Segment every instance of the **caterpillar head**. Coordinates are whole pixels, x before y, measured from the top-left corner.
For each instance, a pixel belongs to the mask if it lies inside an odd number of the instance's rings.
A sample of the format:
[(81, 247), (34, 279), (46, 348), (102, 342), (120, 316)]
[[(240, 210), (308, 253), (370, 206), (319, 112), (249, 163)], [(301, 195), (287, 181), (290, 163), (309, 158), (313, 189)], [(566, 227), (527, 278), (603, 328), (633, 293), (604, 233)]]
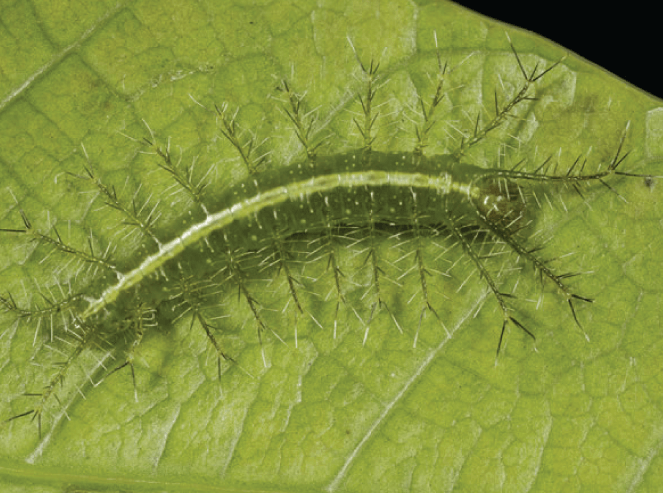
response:
[(502, 177), (491, 176), (478, 179), (476, 183), (480, 190), (479, 195), (472, 200), (479, 216), (486, 222), (497, 226), (512, 234), (522, 228), (526, 223), (527, 198), (525, 188), (512, 180)]

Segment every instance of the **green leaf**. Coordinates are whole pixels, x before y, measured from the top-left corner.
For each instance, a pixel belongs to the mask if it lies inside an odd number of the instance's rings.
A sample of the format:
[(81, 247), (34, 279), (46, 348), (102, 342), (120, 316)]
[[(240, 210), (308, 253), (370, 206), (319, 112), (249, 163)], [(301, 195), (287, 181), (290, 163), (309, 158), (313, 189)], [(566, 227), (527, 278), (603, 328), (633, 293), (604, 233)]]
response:
[[(44, 416), (42, 437), (28, 415), (0, 426), (0, 473), (3, 491), (121, 490), (212, 491), (654, 491), (663, 482), (661, 342), (661, 186), (657, 179), (609, 177), (610, 189), (596, 185), (582, 195), (552, 196), (535, 221), (546, 248), (540, 255), (561, 270), (584, 273), (568, 283), (595, 303), (576, 306), (580, 330), (562, 296), (547, 282), (543, 289), (530, 268), (502, 274), (508, 285), (519, 282), (516, 316), (536, 335), (536, 344), (520, 330), (509, 330), (496, 365), (494, 357), (503, 317), (461, 250), (451, 250), (442, 262), (458, 263), (452, 280), (433, 278), (434, 304), (451, 336), (429, 312), (419, 330), (420, 309), (407, 304), (413, 289), (384, 288), (405, 333), (400, 335), (388, 313), (380, 312), (364, 343), (365, 328), (347, 308), (337, 338), (333, 338), (334, 302), (322, 298), (310, 308), (323, 329), (304, 316), (298, 322), (297, 346), (293, 327), (277, 312), (261, 346), (249, 308), (227, 293), (220, 297), (219, 339), (237, 364), (225, 362), (218, 380), (216, 358), (203, 331), (184, 319), (148, 331), (136, 352), (137, 403), (129, 369), (106, 375), (123, 362), (126, 354), (101, 349), (82, 353)], [(87, 166), (125, 202), (156, 208), (158, 237), (170, 239), (201, 218), (195, 203), (182, 192), (173, 193), (173, 179), (141, 139), (153, 139), (185, 165), (195, 162), (197, 179), (213, 168), (205, 193), (211, 204), (248, 173), (220, 129), (215, 104), (236, 112), (242, 142), (254, 138), (269, 167), (277, 168), (302, 152), (278, 89), (284, 78), (316, 118), (314, 127), (326, 153), (362, 145), (352, 117), (361, 116), (357, 95), (366, 91), (365, 75), (356, 61), (380, 61), (376, 147), (384, 151), (411, 151), (420, 96), (430, 102), (437, 80), (437, 55), (449, 64), (446, 92), (427, 153), (442, 154), (458, 147), (460, 130), (471, 129), (478, 110), (493, 116), (495, 89), (502, 103), (523, 81), (504, 31), (508, 32), (527, 70), (552, 65), (567, 52), (532, 34), (510, 28), (446, 2), (125, 2), (16, 2), (0, 8), (0, 228), (22, 229), (21, 209), (35, 228), (54, 238), (53, 224), (65, 240), (87, 251), (89, 234), (98, 253), (111, 243), (118, 263), (130, 267), (145, 256), (142, 240), (118, 212), (105, 206), (94, 183), (78, 178)], [(625, 172), (663, 175), (663, 114), (658, 101), (572, 54), (537, 84), (531, 109), (506, 123), (465, 155), (466, 162), (487, 166), (541, 162), (550, 155), (566, 166), (581, 155), (592, 169), (613, 159), (627, 122)], [(0, 319), (0, 418), (7, 419), (32, 409), (35, 399), (22, 394), (40, 391), (63, 359), (60, 331), (50, 343), (50, 320), (22, 319), (5, 312)], [(18, 233), (0, 235), (0, 295), (10, 293), (21, 306), (65, 296), (81, 282), (70, 256), (53, 253)], [(287, 300), (286, 288), (255, 284), (257, 298)], [(92, 268), (90, 291), (113, 281)], [(318, 259), (305, 267), (323, 276), (327, 261)], [(383, 243), (394, 263), (405, 253)], [(358, 309), (367, 319), (367, 304)]]

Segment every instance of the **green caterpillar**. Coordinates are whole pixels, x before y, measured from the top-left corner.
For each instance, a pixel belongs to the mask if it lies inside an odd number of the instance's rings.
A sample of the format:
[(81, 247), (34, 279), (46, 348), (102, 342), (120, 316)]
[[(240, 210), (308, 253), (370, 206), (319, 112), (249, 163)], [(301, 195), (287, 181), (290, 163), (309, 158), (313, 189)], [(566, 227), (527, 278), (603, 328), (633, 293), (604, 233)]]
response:
[[(63, 330), (69, 341), (65, 360), (50, 378), (41, 393), (30, 393), (37, 401), (35, 406), (8, 419), (31, 416), (38, 421), (40, 435), (42, 415), (57, 398), (57, 390), (83, 353), (96, 347), (118, 356), (120, 361), (102, 377), (129, 366), (136, 387), (134, 361), (145, 333), (189, 316), (191, 326), (201, 327), (217, 355), (218, 378), (222, 378), (224, 359), (230, 367), (238, 356), (222, 342), (224, 333), (236, 331), (230, 310), (224, 311), (224, 303), (236, 298), (246, 309), (261, 345), (264, 333), (275, 334), (294, 317), (294, 330), (307, 319), (323, 330), (318, 311), (333, 311), (333, 334), (337, 333), (341, 309), (355, 315), (367, 338), (370, 325), (382, 311), (403, 332), (402, 313), (408, 305), (385, 291), (385, 282), (402, 287), (409, 279), (419, 321), (417, 327), (406, 327), (417, 345), (423, 317), (431, 313), (441, 330), (451, 337), (440, 310), (440, 299), (430, 287), (452, 270), (438, 265), (446, 247), (457, 249), (475, 270), (500, 311), (498, 353), (507, 327), (511, 323), (533, 339), (535, 330), (519, 320), (510, 304), (515, 295), (502, 284), (503, 264), (490, 260), (511, 253), (549, 282), (569, 308), (578, 327), (577, 303), (593, 300), (576, 292), (566, 280), (574, 274), (555, 269), (536, 253), (539, 245), (527, 242), (548, 191), (581, 191), (594, 183), (604, 184), (612, 175), (643, 176), (620, 171), (626, 130), (610, 161), (600, 170), (590, 171), (575, 165), (561, 172), (548, 160), (527, 171), (518, 167), (479, 167), (466, 162), (465, 152), (505, 122), (515, 109), (529, 100), (532, 85), (556, 66), (528, 73), (513, 50), (524, 79), (521, 90), (497, 108), (495, 116), (475, 130), (453, 153), (428, 156), (425, 152), (434, 109), (440, 104), (444, 71), (420, 129), (414, 149), (396, 154), (373, 149), (377, 66), (363, 67), (367, 92), (360, 98), (363, 116), (355, 122), (364, 142), (361, 148), (326, 155), (312, 140), (301, 109), (301, 102), (285, 81), (279, 89), (289, 98), (286, 111), (306, 156), (278, 169), (263, 171), (265, 160), (253, 154), (253, 142), (243, 142), (227, 107), (217, 108), (222, 132), (246, 165), (248, 176), (219, 197), (207, 198), (202, 184), (193, 180), (191, 170), (174, 163), (168, 150), (159, 146), (153, 137), (145, 141), (157, 156), (160, 165), (193, 200), (197, 220), (172, 238), (160, 238), (153, 228), (154, 217), (121, 202), (113, 188), (98, 179), (90, 166), (81, 177), (93, 184), (109, 206), (123, 213), (128, 224), (142, 234), (146, 253), (141, 259), (115, 261), (109, 253), (97, 254), (92, 246), (81, 248), (67, 244), (56, 229), (42, 234), (21, 211), (23, 226), (3, 228), (5, 234), (21, 234), (83, 264), (95, 266), (95, 274), (64, 296), (27, 307), (17, 302), (11, 293), (2, 294), (0, 303), (19, 320), (30, 323), (50, 320), (51, 331)], [(255, 287), (265, 276), (270, 282), (280, 278), (285, 285), (271, 301), (257, 297)], [(409, 264), (396, 276), (386, 272), (407, 257)], [(312, 261), (324, 257), (324, 271), (310, 272)], [(386, 260), (406, 242), (408, 253)], [(329, 279), (323, 294), (316, 285), (324, 275)], [(272, 315), (279, 308), (285, 316)]]

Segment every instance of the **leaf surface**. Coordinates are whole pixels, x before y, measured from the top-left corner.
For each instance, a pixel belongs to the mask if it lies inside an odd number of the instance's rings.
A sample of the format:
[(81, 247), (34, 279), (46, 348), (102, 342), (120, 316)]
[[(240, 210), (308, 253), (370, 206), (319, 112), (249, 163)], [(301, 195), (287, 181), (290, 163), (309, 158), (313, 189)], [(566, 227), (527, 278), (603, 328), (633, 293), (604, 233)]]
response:
[[(538, 224), (546, 259), (573, 254), (556, 264), (583, 274), (570, 282), (595, 303), (576, 307), (585, 333), (577, 327), (565, 301), (548, 285), (542, 290), (531, 269), (512, 274), (527, 287), (519, 291), (518, 316), (536, 335), (536, 343), (519, 330), (510, 330), (496, 365), (494, 361), (502, 315), (459, 251), (449, 261), (459, 263), (458, 278), (435, 298), (451, 336), (428, 313), (416, 349), (412, 343), (420, 321), (396, 286), (387, 288), (405, 331), (400, 335), (387, 313), (380, 313), (367, 336), (356, 323), (333, 338), (333, 303), (322, 299), (314, 310), (319, 326), (301, 320), (296, 348), (292, 325), (280, 327), (260, 345), (247, 309), (235, 310), (236, 298), (219, 300), (232, 316), (227, 342), (239, 364), (225, 366), (221, 381), (205, 335), (185, 320), (147, 333), (135, 362), (139, 401), (135, 403), (130, 371), (71, 370), (65, 400), (45, 417), (42, 438), (28, 416), (0, 427), (0, 471), (4, 491), (61, 491), (64, 486), (87, 490), (176, 491), (653, 491), (663, 482), (661, 342), (661, 184), (637, 178), (616, 177), (609, 182), (619, 195), (602, 186), (550, 208)], [(77, 178), (86, 163), (126, 201), (139, 189), (138, 201), (159, 211), (158, 233), (168, 238), (180, 233), (194, 204), (172, 190), (173, 180), (139, 142), (150, 134), (184, 161), (213, 171), (206, 193), (213, 197), (246, 176), (246, 169), (220, 131), (214, 105), (229, 104), (247, 140), (254, 134), (271, 167), (288, 161), (302, 149), (283, 109), (284, 93), (276, 89), (285, 78), (316, 117), (316, 132), (327, 137), (327, 152), (357, 147), (361, 140), (354, 125), (365, 80), (358, 62), (380, 61), (378, 148), (389, 151), (411, 150), (420, 96), (429, 99), (434, 91), (438, 52), (449, 68), (448, 91), (429, 151), (443, 154), (459, 144), (458, 130), (470, 128), (478, 110), (494, 114), (494, 97), (513, 92), (521, 75), (504, 33), (507, 29), (528, 71), (550, 65), (565, 56), (565, 50), (535, 35), (510, 28), (446, 2), (84, 2), (14, 2), (0, 10), (0, 226), (21, 228), (20, 207), (40, 231), (57, 231), (82, 246), (92, 230), (95, 246), (116, 245), (115, 256), (129, 263), (142, 256), (136, 235), (119, 235), (121, 216), (104, 206), (91, 184)], [(537, 100), (523, 119), (512, 121), (466, 155), (468, 161), (490, 166), (497, 160), (539, 162), (551, 155), (566, 164), (581, 156), (592, 166), (612, 160), (627, 122), (625, 172), (663, 174), (663, 115), (659, 101), (571, 54), (536, 87)], [(0, 322), (0, 416), (9, 418), (31, 408), (26, 392), (36, 392), (62, 356), (42, 348), (48, 329), (4, 314)], [(0, 235), (0, 286), (23, 303), (69, 289), (54, 280), (67, 271), (66, 257), (53, 255), (43, 260), (44, 249), (16, 235)], [(275, 289), (267, 284), (258, 295), (269, 299)], [(324, 271), (324, 260), (310, 265)]]

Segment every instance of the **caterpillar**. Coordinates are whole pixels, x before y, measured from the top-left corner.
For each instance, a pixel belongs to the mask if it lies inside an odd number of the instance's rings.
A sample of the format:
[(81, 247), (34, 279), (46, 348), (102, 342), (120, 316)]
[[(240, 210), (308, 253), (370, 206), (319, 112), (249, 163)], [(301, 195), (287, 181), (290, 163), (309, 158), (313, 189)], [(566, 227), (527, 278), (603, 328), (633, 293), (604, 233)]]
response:
[[(303, 97), (294, 91), (287, 80), (280, 81), (277, 92), (283, 101), (283, 112), (301, 147), (295, 159), (273, 168), (259, 141), (242, 130), (228, 103), (214, 108), (222, 137), (237, 154), (245, 176), (218, 196), (208, 196), (205, 176), (174, 158), (169, 145), (161, 145), (152, 131), (140, 143), (152, 156), (158, 169), (191, 204), (183, 228), (160, 234), (158, 207), (123, 198), (86, 163), (80, 172), (69, 172), (69, 179), (87, 183), (139, 241), (138, 256), (117, 254), (118, 246), (89, 236), (82, 247), (69, 242), (56, 225), (42, 232), (19, 206), (1, 234), (25, 240), (45, 255), (68, 259), (60, 271), (63, 278), (26, 301), (9, 291), (0, 295), (0, 304), (15, 321), (15, 330), (32, 330), (35, 343), (45, 339), (44, 349), (60, 352), (62, 358), (41, 389), (25, 391), (35, 403), (7, 418), (6, 424), (27, 416), (35, 421), (41, 438), (43, 417), (80, 394), (72, 375), (96, 385), (126, 370), (131, 374), (134, 400), (138, 401), (137, 364), (145, 336), (180, 324), (202, 332), (216, 361), (215, 374), (220, 383), (228, 373), (252, 374), (240, 357), (247, 346), (244, 325), (252, 328), (264, 369), (270, 366), (264, 338), (283, 342), (292, 337), (298, 347), (301, 334), (319, 331), (333, 340), (351, 331), (361, 334), (362, 344), (368, 344), (377, 320), (387, 320), (395, 331), (408, 333), (415, 349), (423, 340), (428, 348), (454, 336), (448, 320), (456, 307), (444, 302), (446, 288), (462, 289), (472, 278), (481, 297), (476, 312), (494, 304), (497, 359), (504, 346), (506, 331), (512, 326), (534, 341), (537, 328), (524, 320), (516, 307), (521, 270), (530, 269), (565, 304), (577, 330), (584, 331), (578, 307), (594, 300), (571, 285), (578, 272), (565, 270), (541, 254), (542, 240), (536, 239), (540, 211), (568, 193), (581, 196), (593, 185), (608, 186), (615, 176), (654, 178), (622, 170), (629, 127), (626, 123), (609, 156), (589, 165), (582, 157), (568, 164), (549, 157), (536, 162), (502, 163), (496, 157), (486, 165), (477, 149), (512, 119), (526, 120), (536, 84), (557, 68), (561, 60), (544, 68), (528, 68), (511, 44), (520, 85), (495, 101), (492, 116), (478, 115), (449, 152), (432, 153), (434, 128), (445, 99), (446, 66), (439, 61), (432, 98), (419, 100), (421, 120), (415, 125), (411, 148), (398, 152), (381, 150), (377, 144), (380, 82), (379, 63), (359, 64), (364, 80), (352, 126), (359, 136), (359, 147), (331, 149), (316, 133)], [(266, 297), (265, 285), (274, 292)]]

